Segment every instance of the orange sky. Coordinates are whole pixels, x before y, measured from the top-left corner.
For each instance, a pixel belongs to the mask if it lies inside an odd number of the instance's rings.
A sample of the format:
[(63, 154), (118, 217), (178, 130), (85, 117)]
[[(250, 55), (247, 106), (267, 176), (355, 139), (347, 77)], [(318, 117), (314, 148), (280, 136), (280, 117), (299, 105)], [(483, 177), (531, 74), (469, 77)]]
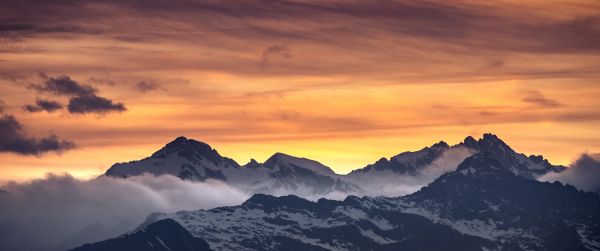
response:
[[(10, 0), (0, 3), (0, 98), (4, 102), (4, 116), (11, 115), (22, 125), (22, 137), (39, 139), (53, 134), (78, 146), (58, 154), (52, 150), (36, 156), (0, 149), (0, 180), (23, 180), (42, 176), (47, 172), (68, 172), (78, 177), (88, 178), (103, 173), (112, 163), (144, 158), (177, 136), (182, 135), (209, 143), (222, 154), (244, 164), (251, 158), (263, 161), (276, 151), (316, 159), (342, 174), (406, 150), (416, 150), (442, 140), (454, 145), (468, 135), (478, 137), (485, 132), (495, 133), (518, 151), (530, 154), (542, 154), (555, 164), (568, 164), (582, 152), (600, 152), (600, 3), (596, 1), (497, 1), (484, 4), (474, 1), (277, 1), (268, 3), (257, 1), (173, 1), (166, 4), (153, 0), (143, 2), (134, 0), (72, 3)], [(28, 112), (22, 108), (40, 99), (56, 101), (66, 106), (73, 97), (32, 88), (65, 75), (81, 86), (90, 86), (98, 90), (93, 94), (125, 105), (126, 111), (74, 113), (65, 108), (54, 112)]]

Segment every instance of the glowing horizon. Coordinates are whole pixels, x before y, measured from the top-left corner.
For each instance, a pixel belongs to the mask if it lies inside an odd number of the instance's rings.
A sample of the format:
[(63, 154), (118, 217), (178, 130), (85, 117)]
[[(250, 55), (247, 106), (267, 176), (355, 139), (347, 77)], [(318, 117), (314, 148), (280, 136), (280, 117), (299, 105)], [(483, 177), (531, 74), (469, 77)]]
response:
[[(80, 2), (67, 6), (57, 2), (38, 1), (34, 4), (10, 0), (0, 4), (0, 45), (0, 98), (4, 116), (11, 115), (21, 126), (20, 137), (40, 139), (52, 134), (63, 140), (75, 143), (76, 147), (65, 147), (62, 153), (43, 150), (39, 156), (15, 147), (0, 152), (0, 180), (26, 180), (42, 177), (48, 172), (67, 172), (79, 178), (90, 178), (102, 173), (114, 163), (145, 158), (179, 135), (208, 143), (221, 154), (243, 164), (254, 158), (261, 162), (277, 151), (316, 160), (343, 174), (405, 151), (414, 151), (442, 140), (452, 145), (470, 135), (477, 138), (487, 131), (496, 134), (519, 153), (542, 155), (554, 164), (568, 165), (582, 153), (600, 152), (600, 68), (600, 3), (592, 1), (497, 1), (482, 3), (471, 1), (393, 1), (365, 3), (358, 1), (285, 1), (268, 4), (258, 1), (227, 2), (179, 1), (166, 5), (154, 0), (141, 4), (135, 1)], [(52, 90), (47, 83), (65, 77), (82, 88), (78, 93)], [(63, 107), (47, 112), (36, 106), (37, 100), (55, 102)], [(79, 106), (68, 106), (76, 98), (84, 98)]]

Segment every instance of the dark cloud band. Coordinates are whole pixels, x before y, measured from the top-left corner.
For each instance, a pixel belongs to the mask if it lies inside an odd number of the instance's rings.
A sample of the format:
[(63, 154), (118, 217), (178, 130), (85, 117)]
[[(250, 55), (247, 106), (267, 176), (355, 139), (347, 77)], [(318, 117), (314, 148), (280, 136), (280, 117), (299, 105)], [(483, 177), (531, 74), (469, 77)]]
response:
[(112, 100), (105, 98), (93, 95), (89, 96), (83, 96), (71, 98), (68, 105), (68, 111), (75, 114), (96, 113), (121, 112), (126, 111), (125, 106), (121, 103), (114, 103)]
[(43, 84), (30, 84), (28, 88), (36, 90), (40, 92), (45, 92), (60, 96), (82, 96), (93, 95), (97, 93), (97, 89), (93, 88), (92, 86), (80, 84), (73, 80), (68, 76), (60, 76), (54, 77), (47, 78)]
[(35, 105), (26, 105), (25, 104), (24, 109), (29, 112), (39, 112), (43, 111), (50, 112), (54, 112), (63, 108), (63, 105), (56, 101), (40, 99), (38, 98)]
[(0, 118), (0, 152), (10, 152), (22, 155), (41, 155), (48, 152), (61, 152), (75, 148), (75, 143), (58, 138), (56, 135), (50, 135), (42, 138), (30, 137), (25, 134), (21, 123), (17, 121), (15, 117), (11, 115), (2, 115)]
[[(102, 114), (113, 112), (122, 112), (127, 110), (123, 103), (118, 103), (114, 102), (110, 99), (103, 97), (97, 95), (98, 90), (90, 85), (81, 84), (72, 79), (68, 76), (48, 77), (44, 74), (40, 75), (46, 80), (41, 84), (31, 84), (27, 87), (42, 93), (48, 93), (59, 96), (65, 96), (69, 97), (69, 102), (67, 108), (70, 113), (77, 114), (95, 113)], [(34, 112), (45, 110), (50, 112), (63, 108), (60, 103), (52, 101), (38, 100), (36, 106), (29, 105), (24, 107), (27, 111)], [(153, 86), (145, 86), (150, 89)]]

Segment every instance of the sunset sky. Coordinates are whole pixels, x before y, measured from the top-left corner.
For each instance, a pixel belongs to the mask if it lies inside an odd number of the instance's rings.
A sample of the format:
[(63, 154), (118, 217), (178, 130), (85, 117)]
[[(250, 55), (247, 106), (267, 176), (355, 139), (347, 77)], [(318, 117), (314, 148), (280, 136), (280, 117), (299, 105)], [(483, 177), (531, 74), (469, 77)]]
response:
[(582, 153), (600, 153), (600, 1), (445, 1), (197, 1), (119, 0), (98, 2), (69, 0), (3, 0), (0, 4), (0, 96), (2, 112), (0, 123), (0, 181), (42, 178), (47, 172), (68, 173), (81, 178), (90, 178), (102, 173), (114, 163), (139, 159), (148, 156), (179, 135), (208, 143), (222, 154), (244, 164), (252, 158), (262, 162), (276, 151), (316, 159), (341, 174), (407, 150), (416, 150), (442, 140), (454, 145), (469, 135), (479, 138), (484, 131), (496, 134), (519, 152), (543, 155), (553, 163), (567, 165)]

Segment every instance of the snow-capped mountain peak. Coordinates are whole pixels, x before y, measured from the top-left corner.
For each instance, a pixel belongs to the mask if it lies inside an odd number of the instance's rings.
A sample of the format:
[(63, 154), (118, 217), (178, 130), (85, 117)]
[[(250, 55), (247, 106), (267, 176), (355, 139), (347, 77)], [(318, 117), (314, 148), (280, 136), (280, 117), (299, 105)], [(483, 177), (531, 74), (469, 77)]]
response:
[[(205, 159), (215, 164), (216, 165), (220, 165), (224, 161), (224, 157), (219, 154), (216, 150), (206, 143), (180, 136), (175, 139), (153, 154), (152, 153), (151, 158), (165, 158), (171, 155), (176, 154), (181, 157), (190, 160)], [(234, 167), (240, 167), (234, 160), (227, 159), (228, 164)]]
[(148, 173), (156, 175), (173, 175), (185, 179), (201, 181), (210, 178), (214, 179), (227, 180), (222, 171), (225, 169), (236, 169), (241, 166), (232, 159), (221, 156), (217, 151), (205, 143), (183, 137), (178, 137), (154, 153), (149, 157), (141, 160), (124, 163), (118, 163), (114, 165), (106, 171), (105, 175), (116, 177), (126, 177), (140, 175), (144, 173)]
[(463, 146), (473, 150), (475, 152), (488, 152), (507, 169), (516, 174), (527, 178), (534, 179), (549, 172), (560, 172), (566, 168), (563, 166), (555, 166), (550, 163), (540, 155), (533, 155), (529, 156), (515, 151), (507, 144), (495, 135), (490, 133), (485, 133), (481, 139), (477, 140), (470, 136), (466, 138), (463, 142), (456, 146)]
[(267, 159), (263, 165), (267, 168), (271, 169), (292, 168), (304, 168), (319, 174), (330, 175), (335, 175), (335, 172), (330, 168), (316, 161), (305, 158), (297, 157), (282, 153), (279, 152), (274, 154), (268, 159)]

